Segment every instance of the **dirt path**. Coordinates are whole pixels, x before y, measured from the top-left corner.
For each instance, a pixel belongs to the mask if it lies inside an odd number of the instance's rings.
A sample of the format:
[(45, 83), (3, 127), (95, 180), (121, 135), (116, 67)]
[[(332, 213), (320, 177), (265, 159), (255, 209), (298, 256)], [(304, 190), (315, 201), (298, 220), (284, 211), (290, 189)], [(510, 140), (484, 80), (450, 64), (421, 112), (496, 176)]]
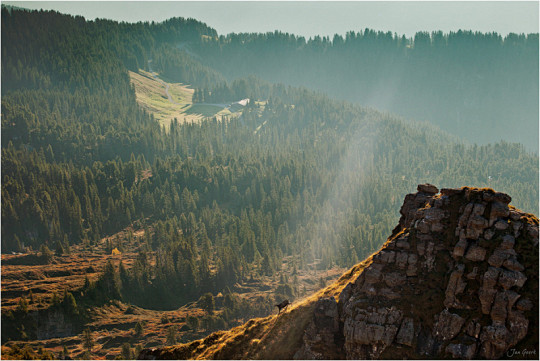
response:
[(165, 86), (165, 92), (168, 98), (169, 102), (170, 102), (177, 105), (181, 105), (173, 100), (171, 95), (169, 92), (170, 85), (159, 78), (158, 79), (157, 73), (154, 72), (151, 66), (152, 59), (148, 60), (148, 64), (149, 70), (154, 79), (155, 79), (163, 85)]

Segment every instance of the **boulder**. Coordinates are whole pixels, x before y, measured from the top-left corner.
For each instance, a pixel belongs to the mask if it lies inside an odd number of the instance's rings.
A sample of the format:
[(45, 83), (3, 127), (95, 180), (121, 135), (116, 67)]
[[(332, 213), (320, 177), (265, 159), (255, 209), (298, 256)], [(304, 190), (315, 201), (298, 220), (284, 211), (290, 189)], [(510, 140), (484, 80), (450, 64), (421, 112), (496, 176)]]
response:
[(498, 280), (498, 284), (502, 286), (506, 290), (516, 286), (520, 288), (523, 286), (527, 278), (523, 273), (516, 271), (506, 270), (502, 270), (500, 276)]
[(404, 318), (402, 322), (398, 334), (397, 332), (396, 342), (407, 346), (411, 346), (413, 345), (414, 333), (414, 322), (412, 318)]
[(391, 345), (394, 340), (398, 331), (398, 327), (394, 325), (385, 325), (385, 329), (384, 334), (382, 341), (383, 345)]
[(489, 239), (490, 241), (495, 234), (495, 231), (491, 228), (489, 228), (485, 230), (484, 234), (484, 238), (489, 241)]
[[(458, 225), (457, 230), (460, 230), (466, 226), (468, 222), (470, 216), (473, 209), (474, 204), (469, 202), (461, 212), (461, 215), (458, 221)], [(455, 234), (458, 235), (460, 234)]]
[(406, 252), (398, 252), (396, 255), (396, 264), (399, 268), (403, 269), (406, 267), (408, 259), (408, 253)]
[(522, 229), (522, 223), (518, 221), (512, 223), (512, 227), (514, 231), (514, 237), (519, 237), (521, 229)]
[(450, 312), (445, 308), (438, 316), (437, 322), (434, 326), (433, 331), (433, 336), (437, 339), (441, 341), (445, 341), (450, 340), (456, 336), (461, 330), (465, 321), (465, 319), (458, 315)]
[(448, 345), (445, 350), (446, 352), (451, 354), (454, 359), (473, 359), (475, 355), (477, 347), (477, 344), (474, 342), (469, 344), (461, 343), (452, 343)]
[(462, 276), (465, 268), (463, 264), (459, 264), (457, 269), (453, 271), (450, 277), (445, 293), (445, 299), (444, 303), (445, 307), (453, 307), (456, 300), (456, 295), (464, 291), (466, 284), (462, 279)]
[(431, 229), (429, 224), (424, 220), (423, 219), (418, 222), (417, 222), (415, 226), (416, 228), (420, 233), (427, 234), (429, 233)]
[(511, 202), (512, 198), (507, 194), (500, 192), (496, 192), (492, 193), (488, 192), (484, 192), (483, 195), (483, 199), (488, 202), (500, 202), (504, 204), (508, 204)]
[(488, 221), (483, 217), (479, 215), (473, 215), (475, 216), (471, 216), (467, 225), (466, 234), (467, 238), (476, 240), (483, 234), (484, 230), (484, 229), (488, 227)]
[(497, 283), (498, 278), (501, 270), (499, 268), (493, 267), (489, 267), (485, 273), (484, 272), (482, 288), (487, 289), (492, 289)]
[(410, 245), (407, 239), (399, 239), (398, 241), (397, 239), (396, 246), (398, 248), (408, 250), (410, 249)]
[(468, 243), (466, 239), (460, 239), (456, 244), (453, 250), (452, 256), (455, 258), (463, 257), (468, 245)]
[(481, 342), (482, 342), (480, 350), (480, 356), (484, 358), (491, 359), (499, 359), (504, 353), (508, 349), (508, 345), (506, 341), (509, 335), (509, 332), (504, 325), (498, 324), (494, 324), (492, 325), (483, 327), (480, 337)]
[(535, 226), (528, 224), (526, 228), (526, 230), (529, 236), (532, 239), (532, 243), (534, 247), (538, 246), (539, 240), (539, 228), (537, 223)]
[(372, 284), (378, 282), (381, 278), (381, 268), (383, 267), (378, 267), (376, 266), (381, 266), (383, 265), (376, 264), (372, 264), (370, 267), (365, 270), (363, 274), (365, 279), (365, 283), (368, 284)]
[(495, 289), (486, 289), (482, 288), (478, 290), (478, 295), (481, 305), (481, 310), (483, 314), (490, 314), (492, 304), (494, 299), (497, 292)]
[(471, 245), (467, 251), (465, 258), (471, 261), (479, 262), (484, 260), (486, 255), (486, 249), (478, 246), (476, 245)]
[(418, 272), (417, 261), (418, 261), (418, 257), (415, 253), (410, 253), (408, 257), (408, 266), (406, 272), (406, 276), (411, 277), (416, 276)]
[(527, 334), (529, 324), (529, 320), (520, 312), (514, 311), (509, 311), (508, 318), (507, 317), (508, 322), (508, 326), (510, 334), (509, 344), (513, 346), (517, 344), (520, 340), (524, 338)]
[(513, 249), (513, 248), (515, 244), (515, 238), (511, 235), (505, 235), (502, 239), (502, 241), (500, 245), (499, 244), (499, 248), (504, 250)]
[(424, 241), (417, 241), (417, 250), (418, 256), (424, 256), (426, 248), (426, 242)]
[(438, 223), (448, 216), (447, 212), (439, 208), (436, 208), (432, 207), (427, 209), (424, 212), (423, 220), (429, 224)]
[(495, 297), (491, 310), (490, 314), (492, 321), (499, 321), (503, 323), (506, 319), (507, 315), (507, 308), (508, 300), (506, 292), (498, 292)]
[(491, 204), (491, 209), (489, 217), (489, 225), (491, 226), (500, 218), (504, 218), (508, 217), (510, 212), (508, 206), (508, 204), (502, 202), (496, 201)]
[(435, 260), (434, 250), (435, 246), (433, 242), (429, 242), (427, 245), (425, 252), (425, 260), (424, 264), (425, 266), (429, 271), (433, 269)]
[(507, 250), (503, 250), (499, 248), (498, 247), (488, 259), (488, 264), (494, 267), (501, 267), (506, 260), (513, 255), (512, 254), (512, 253)]
[(483, 216), (485, 211), (486, 207), (483, 203), (474, 203), (473, 208), (471, 214), (477, 216)]
[(532, 309), (533, 307), (533, 303), (528, 299), (523, 298), (518, 301), (517, 300), (516, 307), (517, 309), (523, 311), (528, 311)]
[(503, 266), (508, 269), (514, 271), (522, 271), (525, 269), (523, 265), (517, 261), (516, 257), (515, 256), (511, 256), (503, 262)]
[(470, 280), (475, 279), (477, 279), (476, 278), (478, 274), (478, 268), (476, 265), (471, 272), (466, 275), (466, 278)]
[(392, 300), (400, 298), (400, 294), (391, 290), (391, 289), (387, 287), (384, 287), (379, 290), (378, 294), (382, 297)]
[(402, 228), (410, 227), (411, 223), (415, 218), (416, 214), (419, 209), (424, 207), (428, 201), (432, 198), (432, 195), (425, 193), (422, 192), (414, 194), (408, 194), (405, 198), (404, 202), (400, 210), (401, 217), (398, 225)]
[(432, 195), (437, 194), (439, 191), (437, 187), (431, 184), (427, 183), (425, 184), (419, 184), (417, 187), (418, 192), (421, 192), (426, 193)]
[(461, 188), (442, 188), (441, 191), (441, 195), (449, 197), (463, 193), (463, 189)]
[(521, 213), (515, 210), (510, 210), (509, 213), (509, 217), (514, 221), (519, 221), (521, 218)]

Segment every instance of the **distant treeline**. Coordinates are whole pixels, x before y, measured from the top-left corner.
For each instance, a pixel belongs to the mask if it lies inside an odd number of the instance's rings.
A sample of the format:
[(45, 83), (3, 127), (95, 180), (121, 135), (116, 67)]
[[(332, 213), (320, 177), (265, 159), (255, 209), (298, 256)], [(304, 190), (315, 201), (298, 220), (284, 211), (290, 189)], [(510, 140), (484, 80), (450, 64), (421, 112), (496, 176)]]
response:
[(524, 143), (529, 150), (538, 150), (538, 74), (539, 34), (508, 34), (505, 38), (498, 34), (461, 31), (447, 33), (437, 32), (420, 32), (410, 39), (395, 34), (366, 29), (359, 32), (350, 31), (344, 36), (304, 38), (277, 31), (273, 33), (230, 34), (192, 45), (192, 49), (204, 63), (218, 70), (229, 80), (250, 75), (256, 75), (268, 81), (306, 87), (323, 91), (338, 98), (389, 111), (418, 120), (427, 120), (472, 142), (483, 143), (504, 140)]

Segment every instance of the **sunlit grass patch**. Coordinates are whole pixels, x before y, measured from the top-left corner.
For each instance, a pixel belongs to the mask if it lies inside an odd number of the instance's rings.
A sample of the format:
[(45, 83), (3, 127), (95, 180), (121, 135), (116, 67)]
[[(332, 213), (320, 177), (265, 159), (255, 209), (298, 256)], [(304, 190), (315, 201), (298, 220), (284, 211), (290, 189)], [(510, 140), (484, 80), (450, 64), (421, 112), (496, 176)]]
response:
[[(209, 104), (193, 104), (192, 101), (194, 90), (187, 85), (180, 83), (175, 83), (169, 79), (164, 79), (160, 76), (154, 78), (153, 74), (140, 69), (138, 73), (129, 72), (132, 84), (134, 85), (137, 101), (139, 105), (153, 115), (156, 120), (167, 129), (171, 120), (175, 118), (181, 123), (186, 122), (199, 122), (206, 118), (216, 117), (219, 121), (224, 117), (240, 114), (239, 113), (244, 107), (237, 105), (230, 110), (221, 106)], [(168, 99), (167, 91), (172, 98)]]
[(192, 98), (194, 90), (183, 84), (179, 83), (168, 83), (169, 86), (168, 91), (172, 99), (172, 103), (168, 98), (165, 85), (157, 79), (153, 77), (151, 73), (141, 70), (140, 69), (139, 73), (129, 72), (132, 84), (134, 85), (137, 101), (139, 105), (153, 115), (156, 120), (167, 128), (171, 120), (175, 118), (180, 122), (200, 122), (205, 116), (196, 113), (186, 114), (185, 110), (189, 108), (192, 104)]

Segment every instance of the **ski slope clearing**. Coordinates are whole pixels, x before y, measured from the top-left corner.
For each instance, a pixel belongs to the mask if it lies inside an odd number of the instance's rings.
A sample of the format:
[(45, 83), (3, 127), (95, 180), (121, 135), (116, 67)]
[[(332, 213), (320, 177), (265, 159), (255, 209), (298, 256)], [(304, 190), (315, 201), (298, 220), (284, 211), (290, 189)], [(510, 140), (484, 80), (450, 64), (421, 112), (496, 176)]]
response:
[(193, 104), (192, 99), (194, 91), (190, 86), (180, 83), (167, 82), (158, 77), (158, 73), (139, 70), (138, 74), (129, 70), (131, 81), (135, 88), (136, 100), (139, 105), (153, 115), (156, 120), (163, 126), (167, 127), (172, 119), (177, 118), (180, 123), (189, 122), (199, 122), (208, 117), (216, 117), (219, 121), (225, 116), (233, 116), (240, 115), (241, 111), (248, 102), (248, 99), (244, 99), (237, 102), (218, 104), (199, 103)]

